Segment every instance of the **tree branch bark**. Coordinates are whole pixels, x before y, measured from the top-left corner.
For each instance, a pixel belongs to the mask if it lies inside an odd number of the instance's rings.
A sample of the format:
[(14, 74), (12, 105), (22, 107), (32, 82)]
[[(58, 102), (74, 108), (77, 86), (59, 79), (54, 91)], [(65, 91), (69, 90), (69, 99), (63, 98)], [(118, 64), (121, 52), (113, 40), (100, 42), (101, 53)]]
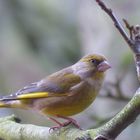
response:
[(112, 9), (108, 8), (102, 0), (95, 0), (98, 4), (108, 15), (112, 20), (115, 26), (125, 40), (129, 47), (131, 49), (134, 56), (134, 60), (136, 65), (137, 74), (139, 82), (140, 80), (140, 25), (130, 26), (128, 22), (126, 21), (128, 20), (123, 19), (124, 23), (125, 23), (126, 27), (129, 31), (130, 35), (128, 36), (123, 27), (113, 12)]
[(31, 124), (23, 124), (17, 123), (14, 115), (8, 117), (0, 118), (0, 139), (5, 140), (53, 140), (113, 140), (128, 126), (133, 122), (134, 122), (136, 118), (140, 113), (140, 89), (138, 89), (134, 96), (130, 101), (118, 114), (105, 124), (99, 128), (86, 130), (80, 130), (78, 129), (72, 124), (69, 125), (60, 129), (49, 132), (49, 128), (47, 127), (36, 126)]
[[(122, 111), (120, 112), (112, 119), (99, 129), (100, 130), (103, 132), (103, 135), (110, 139), (114, 139), (129, 125), (133, 122), (140, 113), (140, 105), (139, 101), (140, 95), (140, 89), (138, 89), (136, 93), (130, 101)], [(115, 26), (122, 36), (128, 45), (131, 50), (132, 50), (132, 54), (134, 55), (134, 60), (136, 65), (137, 75), (139, 81), (140, 83), (140, 27), (139, 25), (131, 26), (129, 24), (127, 21), (128, 20), (123, 19), (124, 23), (125, 23), (126, 27), (129, 31), (130, 35), (128, 36), (123, 27), (113, 12), (112, 9), (108, 8), (102, 0), (95, 0), (98, 4), (111, 19), (113, 22)]]
[(58, 130), (55, 130), (51, 132), (49, 132), (49, 128), (47, 127), (36, 126), (31, 124), (23, 124), (17, 123), (14, 115), (11, 116), (2, 118), (0, 118), (0, 140), (83, 140), (82, 137), (85, 140), (90, 140), (90, 133), (89, 135), (88, 131), (83, 131), (76, 128), (71, 124)]
[(99, 128), (97, 129), (99, 129), (99, 133), (103, 135), (109, 139), (111, 139), (111, 140), (116, 138), (125, 128), (135, 121), (136, 117), (140, 114), (140, 90), (139, 88), (133, 97), (127, 105), (114, 117), (108, 122), (104, 125)]
[(96, 1), (101, 8), (108, 14), (114, 23), (115, 26), (118, 30), (122, 36), (131, 48), (132, 44), (133, 46), (133, 41), (129, 38), (123, 27), (113, 12), (112, 9), (108, 8), (107, 7), (103, 1), (101, 0), (96, 0)]

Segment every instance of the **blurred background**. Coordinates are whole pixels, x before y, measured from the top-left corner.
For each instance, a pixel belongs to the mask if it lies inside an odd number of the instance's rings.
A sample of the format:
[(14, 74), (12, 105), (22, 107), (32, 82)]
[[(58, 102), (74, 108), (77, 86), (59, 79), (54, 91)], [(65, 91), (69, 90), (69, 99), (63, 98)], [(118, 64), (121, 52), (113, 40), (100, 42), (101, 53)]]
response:
[[(106, 56), (108, 60), (112, 65), (112, 69), (108, 71), (104, 85), (97, 99), (88, 109), (74, 117), (80, 124), (84, 128), (93, 128), (99, 126), (120, 111), (133, 95), (138, 86), (138, 83), (136, 75), (135, 66), (133, 62), (133, 57), (127, 45), (118, 32), (110, 19), (99, 7), (94, 0), (48, 0), (1, 0), (0, 3), (0, 96), (12, 93), (28, 84), (39, 80), (45, 76), (50, 74), (74, 63), (82, 56), (91, 53), (100, 53)], [(106, 4), (113, 9), (120, 20), (125, 17), (132, 25), (140, 23), (139, 15), (140, 9), (139, 7), (140, 1), (138, 0), (133, 1), (129, 0), (117, 0), (119, 1), (106, 0)], [(22, 119), (22, 123), (30, 123), (43, 126), (53, 126), (46, 117), (31, 111), (27, 111), (16, 109), (0, 109), (0, 117), (12, 114), (14, 114)], [(116, 140), (125, 140), (123, 139), (131, 140), (133, 135), (133, 140), (139, 139), (140, 119), (138, 118), (135, 122), (124, 131)]]

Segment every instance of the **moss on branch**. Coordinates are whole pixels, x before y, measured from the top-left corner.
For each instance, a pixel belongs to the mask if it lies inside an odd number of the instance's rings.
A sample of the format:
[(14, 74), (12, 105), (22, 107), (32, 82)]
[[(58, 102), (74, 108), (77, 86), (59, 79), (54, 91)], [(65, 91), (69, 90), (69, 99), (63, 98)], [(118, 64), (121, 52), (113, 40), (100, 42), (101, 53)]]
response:
[(64, 127), (58, 130), (56, 130), (50, 133), (49, 130), (49, 128), (47, 127), (36, 126), (31, 124), (21, 124), (16, 122), (15, 120), (15, 116), (13, 114), (12, 116), (4, 117), (5, 118), (0, 118), (0, 139), (5, 140), (88, 140), (92, 139), (89, 134), (88, 131), (80, 130), (76, 128), (71, 124), (66, 127)]
[(78, 129), (72, 124), (57, 130), (49, 132), (49, 128), (47, 127), (36, 126), (31, 124), (23, 124), (17, 123), (14, 115), (8, 117), (0, 118), (0, 138), (3, 140), (51, 140), (97, 140), (102, 140), (102, 139), (106, 140), (110, 140), (114, 139), (128, 126), (133, 122), (134, 122), (136, 118), (140, 113), (140, 90), (139, 88), (134, 96), (126, 106), (116, 115), (109, 121), (105, 124), (104, 125), (99, 127), (99, 128), (87, 130), (80, 130)]

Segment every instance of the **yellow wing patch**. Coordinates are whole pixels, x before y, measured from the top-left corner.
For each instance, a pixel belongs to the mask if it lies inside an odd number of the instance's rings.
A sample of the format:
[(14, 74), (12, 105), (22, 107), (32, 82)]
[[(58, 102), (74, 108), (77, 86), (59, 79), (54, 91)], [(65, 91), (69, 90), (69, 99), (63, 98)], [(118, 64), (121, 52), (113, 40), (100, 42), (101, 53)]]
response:
[(23, 94), (17, 96), (17, 99), (30, 99), (39, 98), (43, 98), (48, 97), (48, 92), (39, 92), (35, 93), (31, 93)]
[(61, 96), (65, 96), (68, 94), (61, 94), (57, 93), (57, 94), (46, 92), (36, 92), (34, 93), (30, 93), (18, 95), (16, 98), (18, 100), (26, 99), (30, 99), (43, 98), (52, 97), (56, 97), (57, 95), (57, 97)]

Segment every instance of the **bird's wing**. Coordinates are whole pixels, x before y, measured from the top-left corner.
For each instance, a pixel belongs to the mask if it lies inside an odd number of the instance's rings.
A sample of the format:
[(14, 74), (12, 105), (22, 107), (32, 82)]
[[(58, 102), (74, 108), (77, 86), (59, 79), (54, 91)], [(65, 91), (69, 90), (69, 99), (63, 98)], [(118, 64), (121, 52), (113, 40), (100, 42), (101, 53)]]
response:
[(67, 96), (69, 92), (69, 90), (73, 87), (77, 85), (81, 82), (81, 78), (77, 75), (73, 74), (72, 70), (70, 69), (65, 69), (53, 74), (38, 82), (32, 83), (29, 85), (19, 90), (15, 93), (5, 97), (4, 96), (2, 100), (20, 100), (27, 99), (44, 98), (56, 96)]

